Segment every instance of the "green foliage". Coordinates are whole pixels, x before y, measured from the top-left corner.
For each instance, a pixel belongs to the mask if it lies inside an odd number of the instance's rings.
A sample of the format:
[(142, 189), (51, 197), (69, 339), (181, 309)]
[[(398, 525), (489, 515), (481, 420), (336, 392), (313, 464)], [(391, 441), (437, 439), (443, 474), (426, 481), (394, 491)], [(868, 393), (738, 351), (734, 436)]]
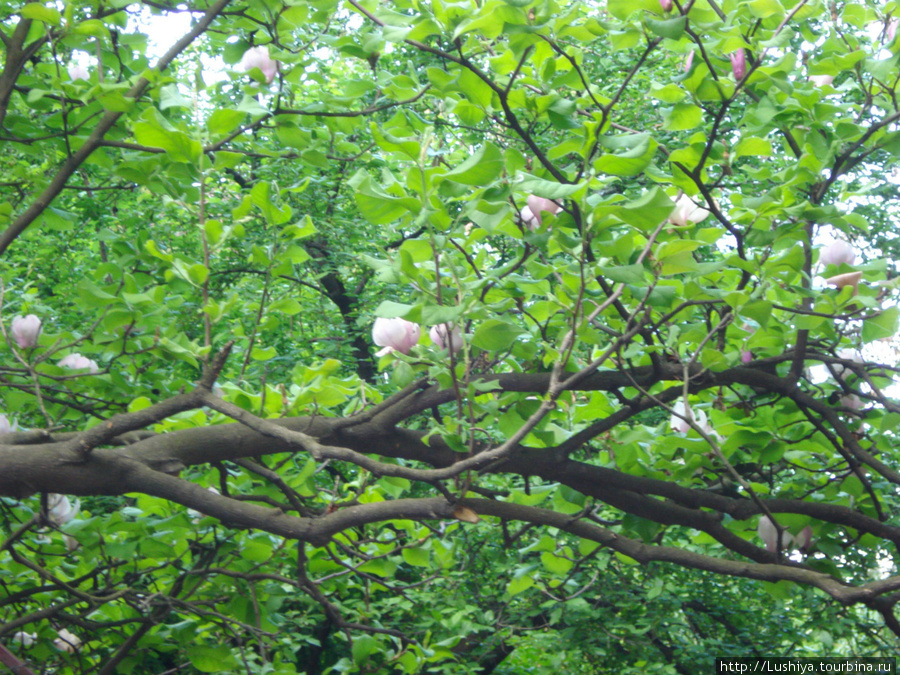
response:
[[(203, 2), (183, 8), (75, 1), (4, 3), (0, 20), (5, 61), (0, 80), (0, 327), (0, 406), (18, 432), (0, 435), (0, 655), (58, 673), (683, 673), (709, 670), (713, 656), (882, 656), (897, 653), (898, 460), (896, 166), (898, 145), (896, 2), (697, 1), (665, 11), (657, 0), (593, 2), (554, 0)], [(375, 317), (402, 318), (422, 330), (416, 347), (375, 355), (370, 334)], [(272, 82), (241, 58), (260, 45), (280, 64)], [(769, 516), (796, 544), (776, 552), (756, 529)], [(43, 322), (36, 344), (24, 344), (12, 318), (32, 314)], [(854, 244), (855, 260), (821, 260), (834, 238)], [(728, 55), (742, 48), (748, 56), (748, 76), (736, 83)], [(461, 346), (428, 334), (439, 325), (460, 329)], [(53, 646), (64, 628), (81, 644)], [(840, 285), (833, 277), (855, 273), (860, 283)]]

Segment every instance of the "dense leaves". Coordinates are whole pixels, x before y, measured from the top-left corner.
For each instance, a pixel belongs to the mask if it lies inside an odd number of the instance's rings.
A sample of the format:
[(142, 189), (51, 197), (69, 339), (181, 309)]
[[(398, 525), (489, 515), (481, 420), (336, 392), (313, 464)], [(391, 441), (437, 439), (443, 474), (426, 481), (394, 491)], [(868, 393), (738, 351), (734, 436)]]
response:
[(0, 325), (2, 329), (0, 448), (0, 662), (24, 673), (693, 673), (711, 669), (714, 656), (886, 656), (900, 647), (898, 485), (896, 163), (899, 157), (897, 2), (464, 0), (312, 0), (133, 4), (73, 2), (3, 4), (0, 22), (4, 59), (0, 82)]

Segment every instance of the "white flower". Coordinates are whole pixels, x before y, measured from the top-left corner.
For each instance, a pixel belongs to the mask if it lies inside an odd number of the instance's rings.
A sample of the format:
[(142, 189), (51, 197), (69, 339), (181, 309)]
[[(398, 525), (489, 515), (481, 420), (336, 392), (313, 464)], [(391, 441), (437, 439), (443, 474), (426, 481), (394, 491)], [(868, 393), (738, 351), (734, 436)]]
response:
[(374, 324), (372, 334), (374, 343), (385, 348), (376, 352), (376, 356), (382, 356), (393, 351), (398, 351), (406, 355), (418, 342), (422, 331), (418, 325), (400, 318), (377, 318)]
[(710, 212), (696, 205), (686, 194), (682, 194), (678, 199), (675, 207), (668, 217), (668, 221), (672, 224), (678, 226), (685, 226), (691, 223), (699, 223), (709, 216)]
[(260, 45), (249, 49), (243, 54), (240, 65), (245, 72), (248, 72), (255, 68), (259, 69), (265, 78), (267, 84), (271, 84), (279, 68), (279, 62), (270, 58), (268, 47)]
[(62, 628), (57, 633), (58, 637), (52, 643), (57, 650), (72, 654), (78, 651), (82, 644), (81, 640), (75, 635), (66, 629)]
[(80, 500), (76, 499), (73, 505), (65, 495), (52, 493), (48, 495), (48, 518), (50, 522), (58, 526), (62, 526), (75, 518), (80, 509)]
[(89, 72), (83, 65), (72, 65), (68, 66), (67, 70), (70, 80), (74, 81), (81, 80), (89, 81)]
[(834, 75), (812, 75), (814, 76), (809, 76), (809, 80), (818, 87), (832, 84), (834, 79)]
[(843, 263), (850, 265), (855, 261), (856, 256), (856, 252), (852, 245), (845, 241), (841, 240), (835, 240), (822, 249), (819, 257), (819, 261), (823, 266), (832, 265), (839, 265)]
[(12, 432), (12, 428), (8, 418), (5, 414), (0, 414), (0, 434)]
[(839, 402), (840, 406), (847, 408), (854, 411), (858, 411), (865, 405), (858, 395), (854, 394), (849, 394), (841, 397)]
[(17, 642), (21, 644), (26, 648), (36, 643), (37, 639), (37, 633), (29, 633), (22, 631), (17, 631), (12, 637), (12, 642)]
[(791, 546), (793, 539), (792, 535), (783, 530), (781, 537), (781, 546), (777, 547), (778, 537), (778, 532), (776, 527), (768, 516), (762, 516), (758, 524), (757, 533), (763, 541), (768, 551), (775, 552), (779, 549), (783, 550)]
[(57, 365), (68, 368), (78, 370), (88, 369), (92, 374), (99, 372), (99, 368), (96, 362), (78, 353), (72, 353), (60, 360)]
[[(837, 358), (853, 363), (864, 364), (865, 362), (859, 350), (846, 348), (839, 350), (836, 354)], [(853, 371), (841, 364), (833, 364), (832, 368), (835, 374), (839, 379), (843, 380), (848, 376), (854, 373)]]
[(39, 335), (41, 331), (41, 321), (35, 314), (30, 314), (24, 317), (22, 316), (17, 316), (12, 320), (11, 329), (11, 334), (17, 345), (21, 348), (31, 348), (36, 346)]
[(440, 349), (448, 349), (448, 345), (453, 353), (458, 352), (462, 347), (462, 335), (459, 326), (445, 324), (441, 324), (432, 327), (428, 333), (433, 343)]

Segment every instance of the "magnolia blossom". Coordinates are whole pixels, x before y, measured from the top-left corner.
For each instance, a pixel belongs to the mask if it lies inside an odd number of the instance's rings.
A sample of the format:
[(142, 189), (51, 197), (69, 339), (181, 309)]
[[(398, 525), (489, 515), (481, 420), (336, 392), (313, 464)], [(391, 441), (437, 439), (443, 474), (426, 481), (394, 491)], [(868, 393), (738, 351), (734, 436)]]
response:
[(818, 87), (832, 84), (834, 79), (834, 75), (814, 75), (809, 77), (809, 81), (810, 81)]
[(418, 325), (400, 318), (377, 318), (373, 327), (372, 336), (375, 344), (384, 348), (376, 352), (376, 356), (382, 356), (394, 351), (398, 351), (406, 355), (418, 342), (422, 331)]
[(749, 364), (753, 360), (753, 356), (752, 351), (746, 349), (742, 349), (740, 355), (742, 364)]
[(732, 66), (733, 74), (735, 81), (742, 81), (746, 75), (747, 71), (746, 57), (744, 49), (741, 48), (729, 55)]
[(17, 642), (21, 644), (25, 647), (29, 647), (37, 642), (37, 633), (29, 633), (22, 631), (18, 631), (11, 638), (13, 642)]
[(672, 224), (678, 226), (685, 226), (691, 223), (699, 223), (709, 216), (710, 212), (696, 205), (686, 194), (682, 194), (678, 199), (675, 207), (668, 217), (668, 221)]
[(0, 414), (0, 434), (12, 432), (12, 427), (10, 422), (8, 418), (5, 414)]
[(51, 523), (57, 526), (61, 526), (74, 519), (80, 510), (80, 500), (76, 499), (73, 505), (65, 495), (52, 493), (48, 495), (48, 518)]
[(70, 80), (74, 81), (81, 80), (89, 81), (89, 71), (83, 66), (75, 64), (68, 66), (67, 70)]
[(668, 12), (672, 10), (673, 4), (673, 0), (659, 0), (661, 6), (664, 12)]
[(683, 68), (686, 73), (690, 72), (692, 65), (694, 57), (694, 52), (692, 49), (687, 55), (685, 59)]
[(845, 264), (852, 265), (856, 257), (856, 252), (852, 245), (845, 241), (841, 240), (835, 240), (822, 249), (819, 258), (819, 262), (823, 265), (836, 265)]
[(801, 530), (794, 538), (794, 542), (798, 549), (804, 552), (808, 551), (812, 538), (812, 527), (808, 525)]
[(900, 19), (893, 19), (888, 23), (885, 34), (885, 42), (891, 42), (895, 37), (897, 32), (898, 24), (900, 24)]
[(72, 353), (60, 360), (57, 365), (68, 368), (77, 370), (88, 369), (91, 373), (95, 373), (99, 372), (98, 364), (94, 361), (78, 353)]
[(757, 533), (765, 544), (767, 550), (774, 553), (778, 550), (784, 550), (790, 547), (794, 541), (794, 537), (786, 531), (782, 530), (780, 542), (782, 544), (778, 547), (778, 531), (775, 525), (768, 516), (762, 516), (758, 524)]
[(458, 352), (462, 347), (462, 335), (459, 326), (445, 323), (434, 326), (429, 330), (429, 335), (433, 343), (440, 349), (448, 349), (454, 353)]
[(690, 412), (695, 423), (707, 433), (713, 433), (704, 411), (695, 411), (686, 406), (684, 402), (680, 400), (673, 406), (673, 414), (670, 420), (670, 427), (675, 431), (679, 433), (686, 433), (692, 428), (686, 418)]
[(862, 276), (862, 272), (850, 272), (848, 273), (840, 274), (825, 279), (825, 283), (839, 288), (852, 287), (855, 295), (858, 291), (858, 286)]
[(243, 55), (240, 64), (243, 71), (248, 72), (256, 68), (260, 70), (264, 76), (267, 84), (272, 82), (278, 70), (278, 62), (272, 59), (269, 55), (269, 51), (267, 46), (259, 46), (248, 49)]
[(62, 628), (57, 633), (58, 637), (52, 643), (57, 650), (72, 654), (76, 653), (82, 644), (81, 640), (75, 635), (66, 629)]
[(526, 201), (527, 205), (520, 211), (520, 217), (525, 227), (533, 231), (537, 230), (542, 223), (542, 213), (547, 212), (554, 215), (561, 211), (561, 206), (552, 200), (533, 195), (529, 195)]
[(17, 345), (21, 348), (32, 348), (36, 346), (39, 335), (41, 331), (41, 321), (35, 314), (30, 314), (24, 317), (22, 316), (17, 316), (12, 320), (11, 329), (11, 334)]
[(854, 394), (849, 394), (841, 397), (839, 402), (840, 406), (847, 408), (854, 411), (858, 411), (865, 405), (858, 395)]

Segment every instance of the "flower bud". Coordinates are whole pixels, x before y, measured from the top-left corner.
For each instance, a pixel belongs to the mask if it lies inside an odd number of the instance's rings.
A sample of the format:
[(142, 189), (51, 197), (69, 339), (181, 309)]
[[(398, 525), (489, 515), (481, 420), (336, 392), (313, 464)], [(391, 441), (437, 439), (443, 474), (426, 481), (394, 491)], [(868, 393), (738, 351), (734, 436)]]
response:
[(691, 223), (699, 223), (709, 216), (710, 212), (696, 205), (686, 194), (682, 194), (678, 199), (675, 207), (668, 217), (668, 221), (672, 224), (678, 226), (685, 226)]
[(741, 350), (741, 362), (744, 364), (748, 364), (753, 361), (753, 356), (752, 351), (744, 349), (745, 350)]
[(268, 47), (262, 45), (248, 49), (243, 55), (239, 66), (247, 73), (255, 68), (260, 70), (265, 78), (267, 84), (271, 84), (279, 68), (279, 62), (270, 58)]
[(76, 499), (73, 505), (65, 495), (51, 493), (48, 496), (48, 518), (51, 523), (61, 527), (75, 518), (80, 510), (80, 500)]
[(683, 69), (685, 73), (689, 73), (691, 69), (694, 57), (694, 52), (692, 49), (687, 55), (684, 61)]
[(37, 633), (29, 633), (22, 631), (17, 631), (12, 637), (12, 642), (17, 642), (23, 645), (23, 647), (29, 647), (37, 642)]
[(372, 333), (373, 339), (376, 345), (384, 347), (384, 349), (378, 351), (375, 355), (380, 356), (396, 351), (406, 354), (418, 343), (421, 331), (418, 325), (400, 318), (378, 318), (375, 322)]
[(668, 12), (672, 10), (673, 4), (673, 0), (659, 0), (661, 6), (664, 12)]
[(17, 345), (22, 349), (35, 347), (42, 327), (40, 319), (35, 314), (30, 314), (24, 317), (22, 316), (16, 316), (12, 321), (11, 330), (11, 334)]
[(72, 353), (60, 360), (57, 365), (76, 370), (88, 369), (93, 374), (99, 372), (99, 368), (96, 362), (78, 353)]
[(81, 640), (76, 635), (65, 629), (61, 629), (57, 632), (58, 636), (54, 641), (53, 644), (56, 649), (70, 654), (74, 654), (78, 651), (82, 644)]
[(856, 252), (852, 245), (845, 241), (841, 240), (836, 240), (822, 248), (819, 258), (819, 262), (823, 265), (836, 265), (845, 264), (852, 265), (856, 257)]
[(534, 232), (542, 223), (542, 212), (547, 212), (554, 215), (561, 211), (561, 206), (552, 200), (533, 195), (529, 195), (526, 201), (527, 205), (521, 210), (520, 215), (523, 225)]
[(780, 546), (778, 544), (778, 530), (774, 524), (768, 516), (761, 516), (757, 530), (758, 534), (765, 544), (767, 551), (775, 553), (778, 549), (783, 550), (791, 546), (794, 538), (788, 533), (782, 530)]
[(809, 81), (810, 81), (818, 87), (832, 84), (834, 79), (834, 75), (814, 75), (809, 77)]
[(429, 330), (429, 335), (433, 343), (441, 350), (448, 349), (453, 353), (458, 352), (462, 347), (462, 336), (460, 328), (457, 326), (444, 323), (434, 326)]
[(747, 70), (746, 57), (744, 49), (741, 48), (729, 55), (731, 61), (734, 78), (736, 82), (740, 82), (746, 76)]
[(68, 66), (67, 70), (70, 80), (75, 81), (82, 80), (89, 81), (89, 71), (83, 66), (75, 64)]

